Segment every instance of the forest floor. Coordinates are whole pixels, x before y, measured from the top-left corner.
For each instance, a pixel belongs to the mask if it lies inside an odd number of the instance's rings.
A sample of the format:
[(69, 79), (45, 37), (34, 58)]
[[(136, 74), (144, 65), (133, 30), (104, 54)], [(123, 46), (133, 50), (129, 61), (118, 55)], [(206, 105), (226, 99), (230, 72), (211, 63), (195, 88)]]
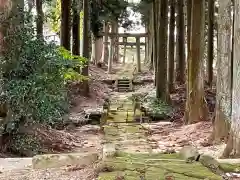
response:
[[(170, 161), (160, 164), (155, 164), (155, 168), (149, 165), (154, 164), (150, 159), (178, 159), (173, 155), (163, 155), (162, 153), (178, 151), (182, 147), (189, 144), (197, 147), (200, 151), (213, 156), (217, 158), (223, 151), (225, 144), (214, 146), (207, 143), (209, 137), (212, 131), (211, 116), (215, 102), (215, 93), (214, 89), (206, 89), (206, 97), (209, 107), (210, 115), (208, 120), (192, 125), (183, 125), (184, 108), (186, 93), (184, 86), (179, 85), (171, 96), (174, 109), (174, 113), (170, 121), (147, 123), (140, 125), (133, 124), (131, 125), (123, 124), (111, 125), (111, 121), (118, 121), (126, 118), (124, 112), (119, 112), (111, 115), (111, 119), (109, 119), (110, 125), (104, 128), (104, 134), (100, 133), (98, 125), (87, 125), (76, 127), (69, 127), (62, 130), (48, 129), (41, 127), (32, 128), (31, 131), (37, 133), (42, 141), (43, 149), (46, 148), (46, 152), (51, 153), (65, 153), (69, 152), (96, 153), (101, 153), (104, 145), (107, 141), (115, 144), (122, 153), (109, 162), (108, 166), (114, 166), (116, 169), (110, 173), (101, 172), (100, 177), (104, 180), (112, 179), (122, 173), (126, 174), (128, 179), (140, 179), (141, 173), (141, 169), (148, 168), (148, 172), (144, 172), (145, 178), (150, 180), (161, 179), (169, 172), (178, 179), (201, 179), (205, 178), (201, 174), (204, 170), (198, 172), (196, 177), (192, 176), (194, 169), (201, 168), (198, 163), (192, 168), (188, 165), (174, 162), (174, 166)], [(32, 180), (36, 179), (63, 180), (94, 180), (99, 172), (94, 171), (99, 168), (94, 164), (85, 167), (71, 166), (65, 166), (60, 168), (42, 169), (32, 169), (32, 158), (17, 158), (11, 159), (3, 157), (0, 161), (0, 179), (8, 180), (16, 180), (27, 179)], [(114, 78), (122, 72), (124, 67), (120, 65), (114, 65), (114, 75), (108, 75), (104, 69), (90, 66), (90, 97), (81, 96), (81, 92), (76, 91), (78, 84), (71, 84), (70, 89), (73, 108), (71, 110), (70, 117), (77, 119), (84, 118), (82, 114), (84, 108), (96, 108), (102, 105), (104, 98), (110, 94), (116, 100), (118, 105), (129, 106), (129, 104), (125, 101), (132, 93), (120, 93), (114, 92), (110, 86), (101, 81)], [(153, 83), (146, 83), (143, 85), (135, 87), (135, 92), (148, 92), (154, 89)], [(139, 79), (153, 79), (153, 74), (147, 70), (143, 70), (143, 72), (137, 75)], [(144, 153), (152, 153), (153, 151), (156, 155), (148, 156)], [(185, 167), (181, 169), (174, 169), (178, 166)], [(185, 168), (190, 168), (190, 170), (182, 172)], [(220, 179), (215, 177), (211, 174), (212, 179)]]

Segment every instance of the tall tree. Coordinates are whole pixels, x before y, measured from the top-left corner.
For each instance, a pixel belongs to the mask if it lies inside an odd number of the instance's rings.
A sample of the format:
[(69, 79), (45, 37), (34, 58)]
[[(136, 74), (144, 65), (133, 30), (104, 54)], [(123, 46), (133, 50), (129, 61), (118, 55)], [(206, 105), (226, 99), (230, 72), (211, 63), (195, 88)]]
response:
[(192, 12), (192, 0), (187, 0), (187, 49), (188, 55), (189, 57), (190, 44), (191, 30), (191, 20), (192, 22), (191, 16), (192, 18), (191, 14), (192, 16), (191, 10)]
[(207, 114), (207, 106), (204, 97), (204, 92), (203, 69), (203, 63), (204, 41), (204, 32), (205, 0), (194, 0), (192, 6), (192, 20), (191, 35), (192, 33), (190, 44), (190, 48), (188, 60), (188, 69), (187, 96), (185, 116), (185, 122), (188, 124), (200, 121), (206, 119)]
[(43, 5), (43, 0), (36, 0), (36, 4), (37, 16), (36, 26), (37, 30), (37, 34), (39, 38), (43, 38), (43, 25), (44, 15), (42, 7)]
[(231, 112), (232, 106), (232, 61), (231, 63), (232, 55), (231, 51), (232, 47), (231, 39), (232, 31), (232, 23), (231, 14), (232, 10), (231, 6), (231, 0), (220, 0), (219, 3), (219, 21), (218, 44), (218, 48), (217, 71), (217, 81), (216, 88), (217, 92), (216, 99), (215, 118), (214, 122), (213, 137), (214, 142), (219, 142), (228, 136), (229, 128), (231, 118), (232, 110)]
[(103, 41), (104, 45), (102, 55), (102, 63), (103, 61), (106, 65), (108, 62), (109, 52), (108, 43), (109, 35), (108, 37), (109, 30), (109, 26), (108, 22), (105, 21), (104, 24), (104, 30), (105, 36), (104, 34)]
[(73, 0), (72, 5), (72, 14), (73, 18), (72, 27), (72, 54), (76, 55), (80, 55), (80, 7), (81, 9), (80, 4), (80, 2), (76, 0)]
[(240, 74), (240, 50), (239, 52), (240, 46), (240, 41), (239, 37), (240, 27), (240, 13), (239, 15), (240, 9), (240, 0), (235, 0), (234, 3), (234, 29), (233, 33), (234, 37), (233, 36), (234, 41), (233, 46), (234, 44), (233, 51), (233, 69), (232, 98), (232, 109), (231, 126), (227, 144), (223, 154), (223, 157), (230, 157), (228, 156), (239, 158), (240, 156), (240, 140), (239, 142), (240, 136), (239, 132), (240, 130), (240, 120), (239, 122), (240, 116), (240, 110), (239, 112), (240, 104), (240, 88), (239, 90), (240, 84), (240, 80), (239, 82)]
[(169, 101), (169, 96), (167, 78), (167, 41), (168, 21), (168, 1), (166, 0), (161, 0), (159, 4), (159, 7), (160, 11), (158, 14), (159, 20), (158, 33), (159, 37), (158, 38), (158, 52), (157, 71), (156, 92), (156, 97), (165, 101)]
[(214, 48), (214, 43), (213, 39), (214, 35), (214, 0), (208, 0), (208, 48), (207, 66), (207, 78), (208, 83), (211, 87), (213, 79), (213, 65), (214, 51), (213, 46)]
[(61, 37), (60, 39), (61, 43), (61, 47), (62, 46), (68, 50), (70, 50), (70, 16), (71, 4), (71, 0), (61, 0), (61, 35), (60, 33)]
[(157, 40), (158, 36), (156, 35), (158, 35), (157, 30), (158, 20), (157, 18), (158, 6), (159, 8), (158, 4), (159, 4), (158, 0), (154, 0), (152, 4), (152, 28), (153, 36), (152, 34), (153, 42), (153, 64), (155, 77), (154, 81), (154, 85), (156, 86), (157, 78), (157, 53), (158, 51), (157, 46), (158, 42)]
[[(83, 25), (83, 57), (86, 57), (84, 58), (89, 59), (89, 1), (87, 0), (83, 0), (83, 10), (84, 14)], [(84, 95), (87, 96), (89, 95), (89, 85), (88, 80), (84, 80), (83, 83), (83, 85)], [(87, 61), (87, 63), (84, 67), (83, 66), (82, 73), (84, 76), (88, 76), (89, 74), (88, 68), (89, 64), (89, 61)]]
[(177, 26), (178, 27), (177, 30), (178, 30), (177, 35), (178, 50), (177, 52), (178, 54), (176, 55), (177, 59), (177, 80), (181, 83), (183, 83), (185, 80), (185, 32), (184, 15), (184, 0), (177, 0), (177, 6), (178, 12), (177, 10), (178, 15)]
[(175, 37), (174, 39), (175, 21), (175, 0), (170, 0), (170, 12), (169, 29), (169, 37), (168, 44), (169, 42), (168, 59), (168, 81), (169, 87), (168, 85), (169, 91), (170, 92), (172, 92), (174, 88), (174, 55), (175, 43), (174, 45)]

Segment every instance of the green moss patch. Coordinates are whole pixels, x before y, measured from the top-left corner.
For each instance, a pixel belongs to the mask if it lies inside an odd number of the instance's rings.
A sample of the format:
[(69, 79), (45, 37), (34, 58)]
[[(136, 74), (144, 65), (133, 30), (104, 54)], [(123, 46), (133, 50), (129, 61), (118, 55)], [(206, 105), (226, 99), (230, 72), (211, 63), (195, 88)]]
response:
[(99, 172), (99, 179), (103, 179), (105, 180), (110, 179), (114, 179), (121, 174), (125, 179), (134, 180), (139, 180), (140, 176), (144, 176), (146, 180), (158, 180), (165, 179), (166, 176), (173, 176), (176, 180), (197, 179), (202, 179), (207, 178), (210, 180), (221, 180), (220, 176), (214, 174), (205, 167), (198, 163), (194, 163), (190, 164), (180, 160), (178, 154), (133, 154), (118, 152), (114, 158), (108, 159), (104, 162), (104, 166), (113, 171), (109, 172)]

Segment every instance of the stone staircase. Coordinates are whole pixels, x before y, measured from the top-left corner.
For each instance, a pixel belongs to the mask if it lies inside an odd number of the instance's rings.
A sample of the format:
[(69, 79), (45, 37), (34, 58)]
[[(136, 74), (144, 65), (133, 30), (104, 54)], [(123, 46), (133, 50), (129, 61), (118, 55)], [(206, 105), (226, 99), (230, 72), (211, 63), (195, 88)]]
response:
[(128, 79), (117, 79), (115, 83), (115, 90), (118, 92), (129, 92), (133, 91), (133, 84), (132, 80)]

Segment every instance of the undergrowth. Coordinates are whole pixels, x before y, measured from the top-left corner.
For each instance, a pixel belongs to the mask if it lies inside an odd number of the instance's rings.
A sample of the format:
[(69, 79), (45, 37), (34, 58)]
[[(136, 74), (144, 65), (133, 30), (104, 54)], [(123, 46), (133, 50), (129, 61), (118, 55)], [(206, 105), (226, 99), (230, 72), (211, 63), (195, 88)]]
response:
[(129, 100), (133, 100), (132, 101), (136, 98), (140, 100), (143, 106), (148, 108), (151, 112), (151, 114), (156, 115), (167, 116), (171, 116), (173, 112), (173, 108), (167, 103), (163, 101), (160, 99), (156, 98), (155, 90), (154, 90), (147, 93), (143, 93), (139, 92), (140, 93), (134, 93), (131, 97), (130, 95)]
[[(0, 135), (8, 134), (16, 136), (19, 132), (20, 126), (24, 125), (43, 124), (53, 127), (63, 121), (63, 115), (67, 113), (69, 109), (69, 103), (66, 83), (70, 80), (82, 80), (87, 77), (82, 76), (80, 71), (87, 59), (77, 56), (72, 56), (71, 53), (62, 47), (58, 47), (53, 43), (47, 43), (41, 38), (36, 37), (35, 30), (30, 23), (27, 23), (28, 18), (20, 29), (18, 27), (16, 31), (10, 31), (8, 32), (4, 42), (6, 49), (4, 53), (0, 55), (0, 83), (1, 87), (0, 98), (1, 110), (1, 119), (0, 123), (1, 130)], [(28, 136), (23, 136), (14, 141), (16, 146), (15, 149), (24, 148), (37, 150), (38, 146), (36, 145), (34, 137)], [(8, 19), (9, 23), (14, 20)]]

